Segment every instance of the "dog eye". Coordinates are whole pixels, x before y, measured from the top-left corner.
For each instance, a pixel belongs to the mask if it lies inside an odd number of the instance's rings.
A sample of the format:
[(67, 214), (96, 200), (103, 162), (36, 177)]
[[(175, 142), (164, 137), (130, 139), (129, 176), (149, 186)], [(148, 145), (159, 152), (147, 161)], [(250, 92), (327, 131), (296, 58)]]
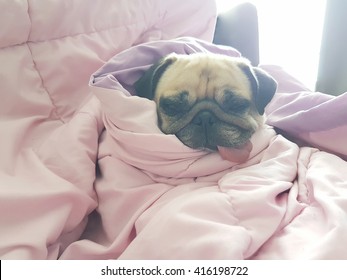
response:
[(164, 97), (160, 98), (159, 105), (159, 107), (163, 112), (164, 113), (169, 116), (175, 116), (183, 113), (188, 111), (190, 107), (189, 103), (188, 102), (188, 97), (189, 93), (187, 91), (183, 91), (177, 95), (168, 97)]
[(226, 90), (224, 95), (224, 99), (222, 104), (221, 105), (222, 109), (227, 112), (229, 113), (238, 114), (242, 114), (246, 112), (250, 107), (251, 104), (249, 100), (246, 99), (236, 95), (230, 91)]

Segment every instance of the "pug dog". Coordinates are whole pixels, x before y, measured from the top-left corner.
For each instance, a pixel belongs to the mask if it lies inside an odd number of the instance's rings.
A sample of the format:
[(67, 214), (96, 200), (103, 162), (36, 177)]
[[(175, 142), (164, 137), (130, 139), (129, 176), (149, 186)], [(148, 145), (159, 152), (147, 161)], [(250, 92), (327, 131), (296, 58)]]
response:
[(247, 158), (252, 148), (250, 138), (263, 123), (263, 117), (265, 106), (270, 102), (276, 91), (277, 84), (274, 78), (259, 68), (251, 66), (250, 62), (244, 58), (231, 57), (219, 54), (196, 53), (188, 55), (175, 54), (173, 53), (163, 58), (147, 70), (141, 78), (134, 85), (138, 96), (147, 98), (156, 102), (159, 128), (166, 134), (174, 134), (182, 143), (191, 148), (213, 151), (219, 151), (224, 159), (241, 162)]

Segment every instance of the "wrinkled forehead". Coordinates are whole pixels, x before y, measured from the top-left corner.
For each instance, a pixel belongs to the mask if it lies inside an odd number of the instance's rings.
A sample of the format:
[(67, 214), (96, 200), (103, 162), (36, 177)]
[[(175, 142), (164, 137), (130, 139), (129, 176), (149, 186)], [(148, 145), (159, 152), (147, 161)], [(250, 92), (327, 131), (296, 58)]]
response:
[(177, 56), (177, 60), (166, 70), (160, 79), (157, 86), (156, 93), (157, 98), (170, 96), (178, 94), (183, 91), (190, 93), (190, 98), (212, 98), (216, 99), (220, 95), (226, 90), (230, 91), (234, 93), (250, 100), (251, 98), (251, 86), (247, 76), (239, 66), (242, 61), (232, 58), (221, 56), (197, 55), (184, 55), (180, 56)]

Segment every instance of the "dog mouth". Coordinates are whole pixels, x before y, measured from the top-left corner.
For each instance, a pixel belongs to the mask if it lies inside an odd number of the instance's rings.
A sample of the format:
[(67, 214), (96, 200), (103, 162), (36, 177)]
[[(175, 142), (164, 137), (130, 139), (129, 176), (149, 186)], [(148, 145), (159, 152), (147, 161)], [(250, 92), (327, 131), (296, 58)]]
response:
[[(195, 134), (189, 134), (189, 130), (185, 130), (188, 132), (189, 137), (185, 138), (182, 134), (176, 136), (186, 145), (191, 148), (205, 151), (210, 152), (218, 152), (223, 160), (227, 160), (231, 162), (238, 163), (243, 163), (248, 159), (253, 148), (252, 142), (250, 140), (252, 132), (247, 133), (240, 139), (238, 136), (233, 143), (229, 142), (222, 138), (218, 138), (217, 145), (216, 140), (206, 135), (200, 135), (197, 138)], [(191, 137), (193, 135), (196, 137)]]
[[(174, 133), (181, 142), (190, 148), (212, 152), (218, 152), (223, 159), (233, 162), (240, 163), (247, 160), (253, 147), (250, 139), (256, 128), (256, 124), (253, 123), (251, 118), (243, 116), (220, 114), (219, 115), (214, 111), (205, 109), (199, 111), (195, 114), (189, 114), (190, 118), (185, 118), (184, 121), (190, 120), (186, 125), (181, 127)], [(183, 122), (179, 122), (181, 126)]]
[(253, 148), (253, 146), (250, 140), (247, 140), (245, 143), (235, 148), (229, 147), (217, 146), (218, 151), (220, 155), (224, 160), (229, 160), (227, 161), (238, 163), (242, 163), (246, 161), (250, 156), (250, 154)]
[(250, 156), (250, 154), (253, 148), (253, 144), (250, 140), (246, 140), (246, 142), (242, 144), (235, 147), (219, 146), (210, 145), (206, 144), (201, 148), (199, 149), (211, 152), (218, 152), (222, 159), (227, 160), (231, 162), (238, 163), (242, 163), (248, 160)]
[(216, 124), (211, 127), (202, 129), (195, 126), (197, 125), (190, 125), (175, 135), (186, 145), (194, 149), (204, 150), (210, 152), (218, 152), (222, 159), (237, 163), (245, 162), (250, 156), (253, 146), (250, 139), (254, 131), (250, 131), (228, 125)]

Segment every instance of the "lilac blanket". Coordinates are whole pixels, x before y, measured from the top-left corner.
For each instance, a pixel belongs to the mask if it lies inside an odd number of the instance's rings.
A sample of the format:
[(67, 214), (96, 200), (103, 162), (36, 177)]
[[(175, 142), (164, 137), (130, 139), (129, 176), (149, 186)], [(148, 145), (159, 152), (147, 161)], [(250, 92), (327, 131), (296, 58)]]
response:
[(347, 252), (341, 244), (347, 244), (347, 164), (344, 160), (347, 156), (347, 115), (346, 110), (347, 94), (337, 97), (307, 91), (306, 87), (277, 67), (271, 66), (263, 67), (279, 81), (278, 91), (266, 110), (267, 124), (252, 137), (253, 150), (247, 162), (239, 164), (223, 160), (218, 153), (210, 153), (193, 150), (185, 146), (173, 135), (164, 135), (158, 128), (154, 102), (134, 95), (133, 84), (147, 68), (159, 58), (172, 52), (189, 54), (196, 52), (213, 52), (236, 56), (240, 56), (236, 50), (186, 38), (173, 41), (159, 41), (131, 48), (117, 55), (92, 76), (90, 83), (92, 91), (100, 103), (105, 130), (100, 137), (98, 157), (99, 175), (94, 183), (99, 203), (92, 223), (85, 238), (72, 244), (63, 254), (61, 258), (175, 259), (347, 259)]
[[(169, 52), (188, 53), (199, 51), (221, 52), (233, 56), (239, 56), (237, 51), (190, 39), (167, 41), (184, 35), (209, 41), (213, 38), (216, 16), (215, 0), (186, 0), (177, 5), (177, 0), (110, 0), (96, 1), (74, 0), (51, 0), (47, 1), (2, 1), (3, 10), (11, 11), (11, 16), (0, 17), (1, 26), (12, 26), (0, 29), (0, 98), (0, 259), (7, 259), (234, 259), (296, 259), (300, 258), (323, 259), (346, 259), (347, 228), (346, 105), (347, 94), (337, 97), (310, 92), (299, 82), (278, 67), (264, 66), (279, 82), (278, 92), (267, 109), (267, 126), (252, 137), (253, 147), (249, 160), (242, 165), (224, 160), (216, 153), (205, 153), (189, 149), (172, 135), (163, 135), (157, 126), (154, 102), (134, 96), (132, 84), (153, 61)], [(88, 87), (90, 76), (100, 67), (99, 71), (94, 74)], [(152, 41), (158, 41), (135, 47), (130, 47)]]
[[(85, 256), (71, 251), (78, 240), (88, 239), (88, 233), (97, 212), (104, 206), (94, 188), (100, 135), (104, 128), (102, 109), (98, 100), (92, 95), (88, 83), (91, 75), (111, 58), (129, 47), (154, 40), (164, 40), (185, 36), (189, 36), (212, 41), (216, 18), (216, 5), (214, 0), (186, 0), (177, 5), (177, 0), (101, 0), (50, 0), (46, 1), (0, 1), (0, 6), (2, 10), (0, 36), (0, 194), (0, 259), (55, 259), (67, 257), (74, 258), (100, 258), (116, 256), (117, 252), (107, 255), (102, 248), (107, 242), (102, 238), (99, 243), (99, 250), (92, 256)], [(116, 224), (115, 220), (102, 221), (110, 226)]]

